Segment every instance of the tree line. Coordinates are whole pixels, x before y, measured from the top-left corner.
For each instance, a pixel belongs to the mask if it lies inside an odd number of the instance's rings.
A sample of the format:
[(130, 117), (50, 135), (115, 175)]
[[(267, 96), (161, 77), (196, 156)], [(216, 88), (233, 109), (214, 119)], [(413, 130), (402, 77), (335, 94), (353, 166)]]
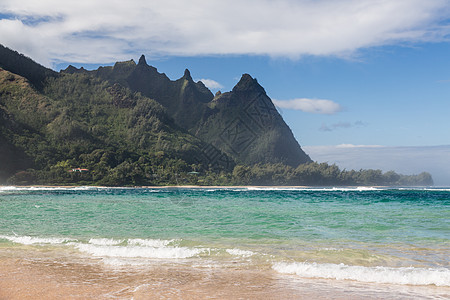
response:
[(200, 164), (189, 164), (180, 159), (174, 158), (170, 159), (164, 158), (164, 153), (141, 156), (137, 160), (127, 159), (120, 163), (116, 161), (120, 155), (124, 155), (101, 150), (97, 150), (89, 155), (83, 155), (82, 159), (84, 163), (80, 164), (89, 171), (73, 172), (75, 160), (60, 161), (46, 170), (38, 170), (30, 169), (16, 173), (7, 183), (16, 185), (45, 184), (123, 186), (153, 186), (176, 185), (198, 185), (202, 186), (215, 185), (221, 185), (225, 186), (236, 185), (243, 186), (247, 185), (266, 186), (428, 186), (433, 185), (432, 176), (426, 172), (415, 175), (402, 175), (393, 171), (383, 172), (379, 170), (368, 169), (356, 171), (352, 170), (342, 170), (335, 165), (314, 162), (300, 165), (296, 168), (280, 164), (258, 164), (251, 166), (237, 165), (231, 172), (206, 169)]

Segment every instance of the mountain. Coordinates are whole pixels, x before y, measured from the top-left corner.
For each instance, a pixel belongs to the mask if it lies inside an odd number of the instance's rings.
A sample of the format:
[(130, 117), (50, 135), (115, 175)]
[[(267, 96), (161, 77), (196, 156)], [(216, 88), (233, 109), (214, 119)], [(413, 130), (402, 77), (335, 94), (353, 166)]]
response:
[(310, 158), (305, 154), (294, 137), (290, 129), (286, 124), (262, 86), (248, 74), (244, 74), (236, 86), (230, 92), (219, 94), (208, 104), (208, 110), (195, 128), (196, 135), (227, 153), (239, 163), (244, 164), (271, 163), (281, 163), (295, 167), (301, 164), (311, 162)]
[[(84, 70), (70, 68), (74, 72), (59, 73), (53, 72), (10, 50), (7, 56), (0, 56), (1, 66), (10, 66), (11, 62), (4, 62), (3, 59), (18, 56), (14, 60), (23, 62), (20, 68), (10, 68), (14, 70), (32, 70), (28, 72), (20, 71), (22, 75), (0, 68), (0, 183), (13, 176), (12, 182), (17, 183), (39, 182), (44, 183), (95, 182), (106, 185), (176, 183), (178, 172), (186, 172), (199, 170), (220, 172), (233, 170), (234, 161), (215, 147), (194, 136), (176, 124), (161, 104), (120, 84), (107, 81)], [(80, 167), (89, 169), (89, 175), (68, 173), (68, 170)], [(214, 159), (209, 158), (208, 153), (213, 153)]]
[[(154, 67), (148, 65), (143, 54), (136, 65), (134, 60), (125, 61), (91, 71), (70, 66), (58, 73), (42, 66), (25, 56), (5, 47), (0, 46), (0, 125), (0, 152), (2, 161), (0, 180), (4, 180), (20, 170), (35, 170), (34, 175), (45, 181), (52, 181), (51, 176), (59, 179), (62, 175), (62, 166), (85, 166), (95, 170), (98, 178), (127, 163), (138, 168), (139, 177), (131, 180), (136, 183), (149, 181), (148, 170), (142, 170), (159, 156), (165, 158), (159, 164), (170, 164), (172, 160), (180, 160), (185, 165), (198, 170), (231, 170), (235, 164), (248, 165), (263, 163), (279, 163), (293, 167), (312, 161), (303, 151), (262, 87), (246, 73), (232, 91), (215, 96), (201, 81), (195, 83), (187, 69), (181, 78), (173, 81)], [(102, 183), (119, 183), (130, 179), (109, 178)], [(110, 157), (108, 164), (101, 169), (99, 164), (104, 156)], [(150, 161), (145, 164), (136, 162), (146, 156)]]
[(44, 85), (45, 81), (48, 77), (54, 77), (58, 76), (58, 73), (50, 69), (44, 67), (36, 63), (30, 58), (27, 57), (0, 44), (0, 67), (11, 72), (24, 77), (28, 79), (31, 84), (38, 89), (42, 89)]
[(39, 65), (31, 59), (0, 45), (0, 184), (108, 185), (113, 186), (136, 185), (178, 185), (182, 184), (225, 185), (433, 185), (431, 174), (424, 172), (418, 175), (401, 175), (391, 171), (384, 174), (379, 170), (342, 171), (335, 165), (314, 162), (304, 153), (263, 88), (254, 78), (246, 73), (230, 92), (213, 94), (200, 82), (194, 82), (188, 69), (180, 79), (173, 81), (146, 62), (142, 55), (137, 64), (132, 60), (90, 71), (70, 66), (59, 73)]
[(133, 60), (117, 63), (111, 67), (103, 67), (93, 71), (87, 71), (70, 66), (61, 73), (88, 73), (113, 83), (122, 85), (133, 91), (138, 92), (160, 103), (179, 126), (197, 137), (219, 149), (232, 158), (236, 163), (249, 165), (260, 163), (280, 163), (295, 167), (303, 163), (311, 162), (309, 156), (305, 154), (263, 88), (249, 74), (244, 74), (239, 82), (231, 92), (221, 94), (216, 97), (205, 86), (201, 81), (195, 83), (190, 74), (189, 70), (185, 70), (183, 77), (172, 82), (165, 74), (158, 72), (156, 68), (148, 65), (143, 54), (137, 65)]

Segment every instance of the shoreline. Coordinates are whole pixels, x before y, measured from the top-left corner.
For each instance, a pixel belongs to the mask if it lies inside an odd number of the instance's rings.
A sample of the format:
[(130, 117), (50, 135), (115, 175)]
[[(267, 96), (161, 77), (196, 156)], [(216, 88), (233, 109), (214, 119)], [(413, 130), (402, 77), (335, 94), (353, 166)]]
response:
[(271, 186), (267, 185), (241, 185), (223, 186), (215, 185), (211, 186), (197, 185), (177, 185), (155, 186), (111, 186), (77, 185), (8, 185), (0, 185), (0, 188), (6, 188), (10, 187), (17, 188), (84, 188), (139, 188), (154, 189), (177, 188), (207, 189), (267, 189), (271, 188), (278, 189), (314, 189), (347, 188), (351, 189), (366, 188), (377, 188), (381, 189), (396, 188), (439, 188), (441, 187), (429, 186), (410, 186), (412, 187), (404, 186), (352, 186), (300, 186), (288, 185), (290, 186), (275, 185)]
[[(82, 187), (105, 188), (225, 188), (285, 188), (317, 188), (320, 186), (283, 186), (277, 185), (271, 186), (265, 185), (267, 186), (259, 185), (233, 185), (229, 186), (229, 185), (225, 186), (215, 185), (208, 186), (202, 185), (175, 185), (153, 186), (108, 186), (86, 185), (0, 185), (0, 188), (11, 187), (34, 188), (78, 188)], [(353, 187), (358, 187), (357, 185)]]
[[(90, 298), (103, 299), (107, 298), (120, 299), (151, 299), (172, 298), (195, 299), (217, 298), (224, 299), (276, 297), (280, 296), (284, 299), (326, 299), (326, 297), (313, 289), (289, 284), (289, 277), (278, 276), (274, 270), (214, 268), (201, 269), (180, 264), (161, 264), (157, 262), (152, 266), (139, 269), (132, 266), (117, 268), (108, 267), (98, 260), (88, 260), (78, 257), (68, 257), (63, 253), (54, 252), (50, 253), (37, 253), (31, 250), (23, 250), (8, 257), (0, 250), (0, 299), (69, 299)], [(343, 294), (338, 299), (345, 299)]]
[(107, 265), (97, 258), (88, 258), (72, 253), (57, 250), (41, 251), (34, 249), (22, 249), (13, 251), (7, 248), (0, 248), (0, 299), (112, 299), (263, 299), (329, 299), (329, 295), (333, 295), (333, 299), (385, 299), (389, 298), (406, 299), (432, 299), (432, 296), (445, 297), (450, 294), (450, 289), (445, 287), (362, 283), (350, 280), (343, 280), (312, 278), (303, 278), (293, 275), (280, 274), (269, 268), (258, 266), (242, 268), (238, 266), (224, 267), (211, 266), (199, 267), (176, 262), (170, 263), (157, 260), (145, 267), (138, 267), (131, 265), (115, 267)]
[(364, 185), (356, 186), (293, 186), (291, 185), (287, 186), (273, 185), (275, 186), (261, 185), (244, 185), (222, 186), (216, 185), (212, 186), (190, 185), (178, 185), (156, 186), (111, 186), (77, 185), (21, 185), (0, 185), (0, 190), (8, 188), (39, 189), (80, 189), (84, 188), (111, 189), (190, 189), (196, 189), (200, 190), (213, 189), (231, 190), (236, 189), (245, 189), (252, 190), (250, 189), (261, 190), (275, 189), (284, 190), (329, 190), (341, 190), (345, 189), (352, 190), (374, 190), (378, 189), (382, 190), (397, 189), (416, 189), (418, 190), (423, 189), (440, 190), (438, 189), (446, 190), (450, 190), (450, 186), (362, 186)]

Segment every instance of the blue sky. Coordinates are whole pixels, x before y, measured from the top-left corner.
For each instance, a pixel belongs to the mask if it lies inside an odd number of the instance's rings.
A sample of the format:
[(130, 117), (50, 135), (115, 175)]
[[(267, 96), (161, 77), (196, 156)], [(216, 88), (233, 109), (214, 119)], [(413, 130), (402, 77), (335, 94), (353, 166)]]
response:
[(450, 185), (450, 126), (450, 1), (382, 0), (320, 0), (228, 1), (208, 0), (181, 1), (176, 0), (158, 1), (63, 1), (2, 0), (0, 4), (0, 43), (27, 55), (45, 65), (58, 70), (70, 64), (92, 68), (102, 65), (109, 65), (119, 60), (138, 59), (141, 54), (146, 54), (147, 62), (174, 79), (180, 78), (187, 67), (194, 79), (204, 81), (214, 91), (230, 91), (243, 73), (248, 73), (257, 79), (272, 99), (299, 142), (314, 160), (336, 163), (343, 168), (358, 168), (353, 162), (358, 161), (362, 168), (377, 168), (402, 172), (430, 171), (439, 185)]

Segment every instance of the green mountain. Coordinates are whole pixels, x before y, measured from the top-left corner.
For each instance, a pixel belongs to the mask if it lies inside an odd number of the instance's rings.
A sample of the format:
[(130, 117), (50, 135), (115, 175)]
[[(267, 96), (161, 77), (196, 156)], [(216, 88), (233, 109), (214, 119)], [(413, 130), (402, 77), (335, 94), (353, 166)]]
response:
[(54, 77), (58, 76), (58, 73), (50, 69), (44, 67), (36, 63), (31, 59), (17, 52), (5, 47), (0, 44), (0, 67), (11, 72), (24, 77), (28, 79), (33, 86), (38, 89), (42, 89), (44, 85), (45, 80), (49, 77)]
[(91, 71), (71, 66), (59, 73), (39, 65), (29, 58), (0, 45), (0, 184), (74, 184), (79, 185), (90, 184), (119, 186), (128, 185), (171, 185), (187, 184), (218, 185), (433, 185), (430, 173), (407, 176), (389, 172), (384, 174), (379, 170), (342, 171), (335, 165), (314, 162), (304, 153), (263, 88), (249, 74), (244, 74), (232, 91), (213, 95), (202, 82), (194, 82), (188, 69), (180, 79), (173, 81), (146, 63), (144, 55), (136, 63), (132, 60)]
[[(84, 71), (57, 73), (47, 69), (7, 48), (3, 48), (0, 58), (2, 66), (11, 66), (10, 62), (4, 62), (12, 57), (19, 56), (16, 60), (25, 62), (20, 69), (23, 76), (0, 68), (0, 181), (4, 182), (15, 174), (14, 182), (23, 183), (31, 182), (48, 183), (69, 183), (82, 180), (108, 185), (176, 183), (176, 173), (200, 170), (207, 171), (231, 171), (234, 165), (233, 160), (213, 146), (194, 136), (175, 123), (164, 107), (157, 102), (116, 82), (108, 81)], [(82, 168), (89, 169), (89, 176), (67, 172), (73, 168)], [(208, 157), (209, 152), (215, 156), (213, 161)], [(36, 74), (28, 72), (22, 70), (36, 70)]]
[(189, 70), (185, 70), (184, 76), (175, 81), (171, 81), (165, 74), (158, 73), (157, 69), (147, 64), (143, 54), (136, 65), (133, 60), (125, 62), (118, 62), (112, 67), (103, 67), (93, 71), (88, 71), (70, 66), (61, 73), (88, 73), (113, 83), (119, 84), (148, 97), (154, 99), (164, 107), (177, 125), (199, 138), (224, 152), (237, 163), (242, 164), (271, 163), (280, 163), (295, 167), (303, 163), (311, 162), (310, 158), (305, 154), (263, 88), (249, 74), (244, 74), (239, 82), (231, 92), (221, 94), (216, 97), (206, 88), (202, 82), (194, 82), (190, 74)]
[(57, 73), (36, 63), (31, 59), (5, 47), (0, 46), (0, 182), (14, 175), (24, 178), (12, 178), (17, 182), (30, 182), (34, 180), (44, 183), (72, 182), (74, 178), (67, 170), (81, 167), (87, 169), (93, 177), (89, 179), (102, 184), (144, 184), (173, 181), (173, 176), (159, 174), (155, 166), (187, 172), (192, 171), (231, 172), (236, 163), (246, 165), (261, 163), (280, 163), (294, 167), (311, 160), (302, 150), (261, 86), (247, 74), (231, 92), (215, 97), (202, 82), (194, 82), (188, 69), (180, 79), (173, 81), (146, 62), (143, 55), (137, 64), (132, 60), (91, 71), (71, 66)]
[(310, 158), (303, 152), (290, 130), (261, 85), (248, 74), (244, 74), (241, 79), (231, 92), (219, 94), (207, 105), (207, 110), (202, 119), (195, 128), (196, 135), (227, 153), (241, 164), (250, 165), (260, 163), (280, 163), (295, 167), (301, 164), (311, 162)]

